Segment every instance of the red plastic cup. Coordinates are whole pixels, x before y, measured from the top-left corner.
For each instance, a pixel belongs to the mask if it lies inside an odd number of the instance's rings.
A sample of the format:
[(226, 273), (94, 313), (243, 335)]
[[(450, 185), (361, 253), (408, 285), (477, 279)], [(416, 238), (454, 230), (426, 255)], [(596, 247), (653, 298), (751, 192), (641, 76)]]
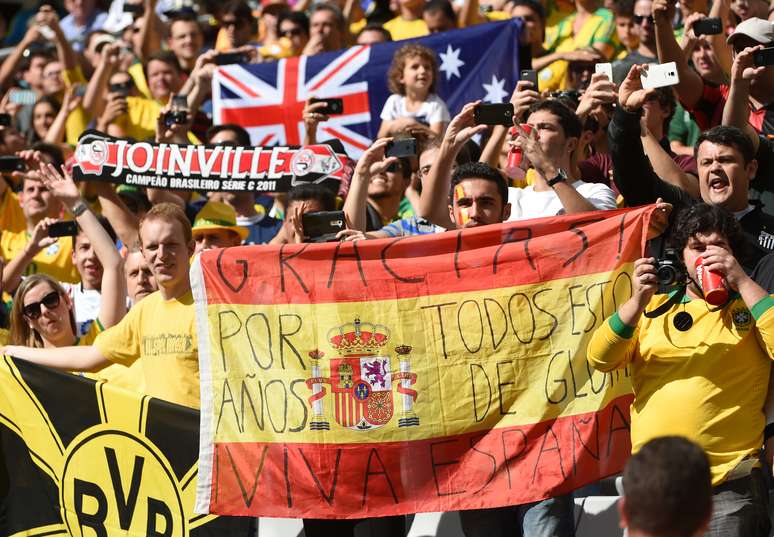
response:
[(704, 295), (705, 300), (709, 305), (718, 306), (725, 304), (729, 296), (729, 292), (723, 282), (723, 275), (715, 271), (711, 271), (706, 269), (703, 264), (703, 257), (697, 258), (695, 266), (697, 279)]
[[(516, 168), (520, 168), (523, 160), (523, 152), (521, 148), (514, 147), (509, 150), (506, 165), (506, 172), (510, 177)], [(509, 134), (512, 139), (517, 137), (519, 133), (516, 127), (510, 127)], [(527, 124), (520, 124), (521, 127), (528, 135), (531, 131), (532, 127)]]

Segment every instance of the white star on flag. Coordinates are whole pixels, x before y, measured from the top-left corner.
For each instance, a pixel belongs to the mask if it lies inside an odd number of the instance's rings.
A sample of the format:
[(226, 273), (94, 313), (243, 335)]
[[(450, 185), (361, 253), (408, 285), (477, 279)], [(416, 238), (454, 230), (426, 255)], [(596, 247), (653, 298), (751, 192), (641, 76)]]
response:
[(459, 59), (459, 55), (461, 51), (459, 48), (454, 50), (449, 43), (447, 46), (446, 52), (441, 52), (440, 57), (442, 61), (440, 69), (446, 75), (447, 81), (454, 76), (461, 78), (459, 68), (464, 66), (464, 62)]
[(502, 103), (508, 95), (504, 88), (505, 83), (505, 79), (499, 81), (496, 76), (492, 74), (492, 80), (491, 84), (484, 84), (482, 85), (486, 93), (482, 101), (493, 103)]

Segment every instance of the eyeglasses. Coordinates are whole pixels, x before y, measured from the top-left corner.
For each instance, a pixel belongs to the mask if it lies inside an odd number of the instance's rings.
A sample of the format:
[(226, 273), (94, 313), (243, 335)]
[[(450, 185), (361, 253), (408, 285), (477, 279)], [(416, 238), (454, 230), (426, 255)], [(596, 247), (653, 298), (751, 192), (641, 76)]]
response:
[(41, 305), (45, 306), (48, 311), (57, 308), (60, 303), (60, 296), (58, 291), (53, 291), (46, 295), (38, 302), (34, 302), (24, 305), (22, 309), (23, 315), (31, 320), (36, 320), (42, 315)]
[(235, 26), (233, 27), (239, 26), (239, 22), (235, 19), (233, 20), (222, 20), (221, 22), (221, 26), (225, 28), (229, 27), (230, 26)]
[(654, 25), (655, 24), (655, 20), (653, 16), (651, 15), (646, 16), (638, 15), (634, 15), (633, 18), (634, 22), (638, 25), (642, 25), (643, 22), (647, 20), (650, 25)]
[(294, 28), (292, 29), (284, 30), (279, 33), (283, 37), (292, 37), (299, 36), (303, 33), (301, 28)]

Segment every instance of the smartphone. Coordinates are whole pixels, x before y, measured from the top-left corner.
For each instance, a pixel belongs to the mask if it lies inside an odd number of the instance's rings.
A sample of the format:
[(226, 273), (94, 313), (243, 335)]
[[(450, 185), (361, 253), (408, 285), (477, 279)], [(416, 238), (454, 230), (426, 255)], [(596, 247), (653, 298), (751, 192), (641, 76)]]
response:
[(142, 3), (130, 3), (125, 1), (123, 5), (123, 11), (126, 13), (132, 13), (130, 14), (140, 15), (144, 13), (144, 7)]
[(399, 158), (415, 156), (417, 155), (417, 140), (414, 138), (401, 138), (388, 142), (385, 153), (386, 157), (397, 157)]
[(77, 97), (82, 97), (85, 95), (87, 87), (83, 84), (77, 84), (75, 88), (73, 95)]
[(304, 233), (309, 238), (311, 242), (327, 242), (335, 240), (336, 234), (345, 228), (345, 219), (343, 211), (322, 211), (320, 212), (307, 212), (302, 215), (302, 222)]
[(19, 157), (13, 156), (0, 156), (0, 172), (9, 172), (22, 171), (26, 170), (26, 165), (23, 159)]
[(532, 83), (534, 89), (537, 91), (538, 87), (538, 82), (537, 71), (533, 70), (520, 70), (520, 80), (524, 80)]
[(754, 52), (753, 57), (754, 65), (757, 67), (774, 65), (774, 47), (769, 47), (758, 51)]
[(649, 64), (647, 70), (643, 71), (641, 78), (642, 88), (648, 89), (672, 86), (679, 84), (679, 78), (675, 61), (663, 64)]
[(130, 89), (131, 85), (128, 81), (124, 83), (113, 83), (108, 85), (108, 92), (117, 94), (123, 97), (128, 96)]
[(75, 221), (63, 221), (59, 222), (56, 222), (48, 226), (48, 236), (53, 238), (56, 237), (75, 236), (78, 232), (78, 227)]
[(35, 91), (17, 88), (10, 90), (9, 98), (9, 102), (15, 104), (27, 105), (31, 105), (35, 103), (37, 99)]
[(488, 104), (479, 104), (474, 110), (474, 120), (477, 125), (494, 125), (513, 126), (513, 121), (514, 109), (512, 103), (492, 103)]
[(10, 114), (6, 113), (0, 113), (0, 127), (7, 127), (11, 126), (12, 122), (12, 119)]
[(221, 53), (214, 57), (214, 63), (217, 65), (227, 65), (236, 64), (249, 63), (249, 59), (245, 53), (239, 52), (227, 52), (225, 53)]
[(721, 20), (719, 17), (706, 17), (694, 22), (693, 27), (694, 32), (697, 36), (702, 35), (712, 35), (721, 34), (723, 31)]
[(608, 80), (613, 81), (613, 72), (611, 63), (597, 63), (595, 66), (595, 74), (603, 74), (607, 76)]
[(336, 115), (343, 114), (343, 98), (328, 98), (324, 99), (320, 99), (311, 99), (310, 102), (315, 103), (321, 102), (326, 103), (326, 107), (321, 109), (320, 112), (321, 113), (329, 115)]

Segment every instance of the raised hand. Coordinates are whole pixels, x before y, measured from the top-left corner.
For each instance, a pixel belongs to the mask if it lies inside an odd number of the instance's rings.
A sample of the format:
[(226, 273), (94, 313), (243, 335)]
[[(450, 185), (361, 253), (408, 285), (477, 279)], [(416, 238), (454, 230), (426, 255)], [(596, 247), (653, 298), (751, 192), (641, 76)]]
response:
[(753, 58), (755, 52), (764, 48), (762, 44), (754, 47), (748, 47), (737, 54), (732, 64), (731, 77), (732, 82), (737, 82), (744, 81), (749, 82), (766, 69), (766, 66), (755, 66)]
[(591, 78), (590, 84), (581, 97), (576, 113), (580, 117), (590, 114), (597, 106), (616, 103), (617, 95), (617, 86), (603, 74), (599, 73), (595, 73)]
[(514, 123), (518, 118), (522, 118), (529, 110), (534, 103), (540, 100), (540, 95), (537, 90), (530, 81), (520, 80), (516, 86), (510, 100), (514, 107)]
[(642, 73), (646, 70), (646, 66), (640, 65), (633, 65), (630, 70), (626, 78), (621, 84), (618, 94), (619, 103), (626, 112), (635, 112), (642, 108), (648, 97), (654, 93), (655, 89), (643, 89), (640, 77)]
[(364, 152), (359, 160), (355, 169), (355, 177), (363, 179), (369, 179), (373, 174), (382, 172), (393, 163), (399, 159), (392, 157), (385, 159), (385, 153), (387, 145), (394, 139), (390, 137), (378, 139)]
[(452, 119), (447, 128), (444, 137), (444, 142), (455, 148), (460, 148), (475, 135), (484, 132), (488, 127), (485, 125), (476, 125), (474, 117), (475, 109), (481, 102), (481, 100), (465, 104), (459, 114)]
[(80, 192), (71, 175), (62, 167), (63, 176), (50, 162), (45, 164), (41, 164), (38, 170), (40, 180), (51, 193), (56, 198), (63, 203), (66, 207), (71, 208), (81, 200)]

